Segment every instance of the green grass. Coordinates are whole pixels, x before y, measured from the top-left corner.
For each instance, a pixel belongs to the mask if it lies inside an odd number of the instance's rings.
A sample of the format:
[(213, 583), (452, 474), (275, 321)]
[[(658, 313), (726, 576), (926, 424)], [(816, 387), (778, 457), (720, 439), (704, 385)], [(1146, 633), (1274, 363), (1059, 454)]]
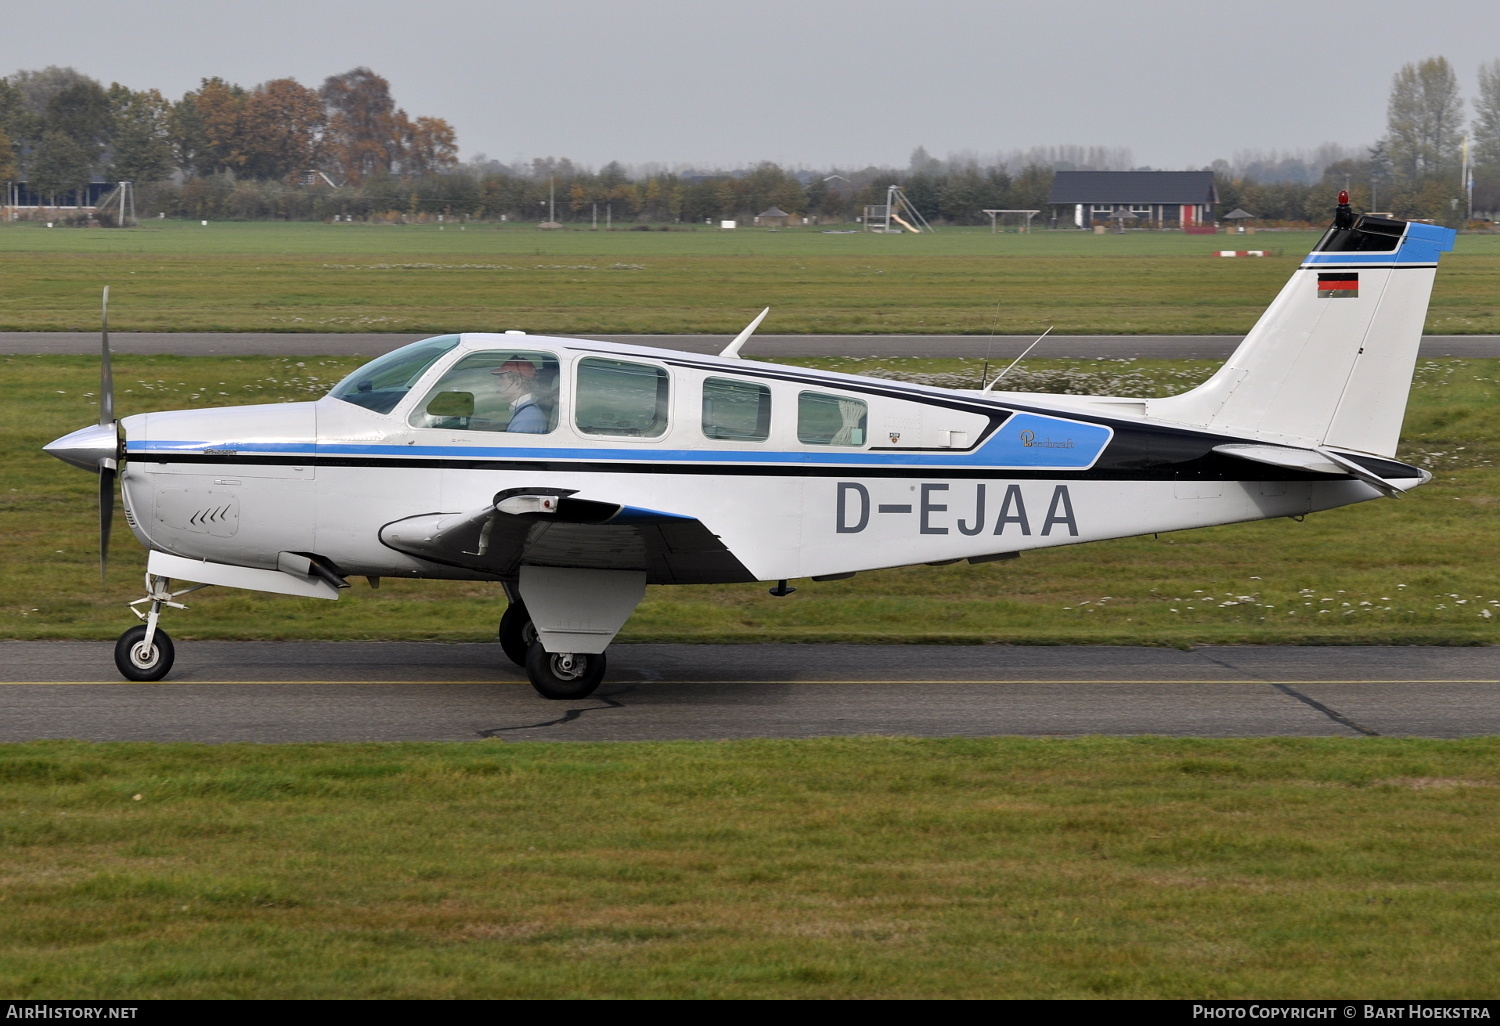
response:
[(1493, 996), (1498, 962), (1500, 742), (1391, 740), (867, 739), (714, 743), (204, 746), (49, 742), (0, 746), (0, 990), (9, 998), (881, 997), (1450, 998)]
[[(1301, 524), (1287, 519), (1038, 551), (1007, 563), (892, 569), (837, 582), (800, 581), (796, 595), (775, 600), (760, 585), (653, 587), (622, 633), (621, 641), (751, 641), (1135, 643), (1181, 646), (1203, 643), (1487, 644), (1496, 641), (1500, 618), (1500, 568), (1485, 555), (1500, 549), (1496, 510), (1500, 505), (1500, 407), (1495, 403), (1500, 361), (1444, 361), (1420, 365), (1400, 455), (1434, 470), (1438, 479), (1399, 501), (1381, 500), (1310, 516)], [(40, 445), (96, 418), (97, 361), (84, 357), (10, 357), (0, 370), (0, 638), (112, 638), (131, 622), (123, 603), (140, 595), (143, 554), (117, 516), (108, 584), (100, 588), (96, 563), (95, 478), (42, 455)], [(169, 628), (176, 638), (491, 639), (503, 602), (497, 585), (387, 580), (379, 592), (357, 583), (338, 604), (211, 588), (190, 598), (190, 612), (169, 614)], [(120, 413), (305, 397), (319, 393), (359, 361), (331, 359), (121, 357), (115, 366)], [(1028, 362), (1018, 372), (1043, 385), (1059, 375), (1091, 389), (1117, 393), (1174, 391), (1209, 373), (1208, 362)], [(802, 362), (881, 373), (975, 377), (976, 361), (822, 360)]]
[[(511, 226), (386, 226), (189, 222), (124, 230), (47, 229), (29, 224), (0, 226), (0, 330), (93, 330), (97, 325), (97, 296), (104, 283), (112, 286), (112, 325), (119, 331), (437, 332), (518, 328), (557, 333), (734, 333), (764, 305), (774, 309), (763, 330), (773, 333), (1037, 333), (1210, 334), (1246, 332), (1316, 238), (1314, 233), (1270, 233), (1240, 238), (1160, 233), (1095, 236), (1072, 232), (991, 235), (985, 230), (951, 230), (928, 236), (829, 235), (816, 230), (544, 232)], [(1500, 313), (1492, 283), (1500, 260), (1500, 236), (1464, 236), (1439, 275), (1426, 330), (1439, 333), (1500, 333)], [(1211, 259), (1214, 250), (1255, 244), (1281, 252), (1271, 259)]]

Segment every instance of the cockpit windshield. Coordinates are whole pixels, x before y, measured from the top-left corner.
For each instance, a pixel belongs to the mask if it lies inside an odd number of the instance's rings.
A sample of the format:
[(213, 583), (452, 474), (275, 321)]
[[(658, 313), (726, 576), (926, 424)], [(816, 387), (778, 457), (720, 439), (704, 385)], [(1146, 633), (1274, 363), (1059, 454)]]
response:
[(436, 337), (413, 343), (395, 350), (358, 369), (343, 380), (330, 392), (330, 396), (379, 413), (389, 413), (405, 396), (410, 389), (437, 360), (458, 345), (461, 336), (455, 334)]

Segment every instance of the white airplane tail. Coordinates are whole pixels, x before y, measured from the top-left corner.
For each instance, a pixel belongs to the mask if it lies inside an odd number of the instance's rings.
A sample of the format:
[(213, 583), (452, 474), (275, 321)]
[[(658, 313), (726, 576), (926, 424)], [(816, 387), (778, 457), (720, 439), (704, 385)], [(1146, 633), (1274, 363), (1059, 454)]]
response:
[(1326, 446), (1389, 457), (1395, 453), (1439, 254), (1453, 249), (1454, 230), (1367, 215), (1356, 221), (1342, 193), (1334, 223), (1224, 366), (1207, 381), (1185, 394), (1149, 402), (1149, 416), (1274, 442), (1307, 447)]

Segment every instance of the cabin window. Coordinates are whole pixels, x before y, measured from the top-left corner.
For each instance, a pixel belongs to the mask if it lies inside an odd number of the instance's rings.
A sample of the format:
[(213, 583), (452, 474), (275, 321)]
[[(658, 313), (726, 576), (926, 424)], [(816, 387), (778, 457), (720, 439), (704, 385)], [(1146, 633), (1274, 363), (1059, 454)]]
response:
[(669, 383), (667, 371), (656, 366), (610, 359), (589, 357), (578, 362), (575, 421), (579, 430), (585, 434), (645, 438), (659, 437), (665, 432), (668, 420)]
[(805, 444), (826, 445), (861, 446), (866, 442), (868, 415), (865, 401), (812, 392), (801, 392), (798, 399), (798, 440)]
[(761, 384), (743, 380), (711, 377), (704, 380), (702, 400), (702, 429), (705, 436), (710, 439), (745, 441), (766, 441), (770, 432), (771, 398), (769, 389)]
[(330, 392), (330, 396), (382, 414), (392, 412), (411, 388), (436, 361), (459, 344), (459, 335), (446, 335), (425, 340), (399, 348), (358, 369), (343, 380)]
[(448, 370), (411, 414), (409, 421), (412, 427), (528, 434), (548, 434), (556, 427), (559, 368), (558, 360), (552, 353), (524, 350), (499, 350), (470, 353)]

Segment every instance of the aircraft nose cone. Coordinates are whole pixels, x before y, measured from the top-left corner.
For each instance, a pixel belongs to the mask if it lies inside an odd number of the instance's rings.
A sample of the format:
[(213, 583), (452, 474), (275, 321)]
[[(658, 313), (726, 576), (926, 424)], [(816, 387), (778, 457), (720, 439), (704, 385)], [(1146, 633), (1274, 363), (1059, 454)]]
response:
[(116, 425), (94, 425), (72, 432), (44, 446), (43, 451), (71, 465), (97, 473), (103, 460), (117, 460), (119, 456), (119, 440)]

